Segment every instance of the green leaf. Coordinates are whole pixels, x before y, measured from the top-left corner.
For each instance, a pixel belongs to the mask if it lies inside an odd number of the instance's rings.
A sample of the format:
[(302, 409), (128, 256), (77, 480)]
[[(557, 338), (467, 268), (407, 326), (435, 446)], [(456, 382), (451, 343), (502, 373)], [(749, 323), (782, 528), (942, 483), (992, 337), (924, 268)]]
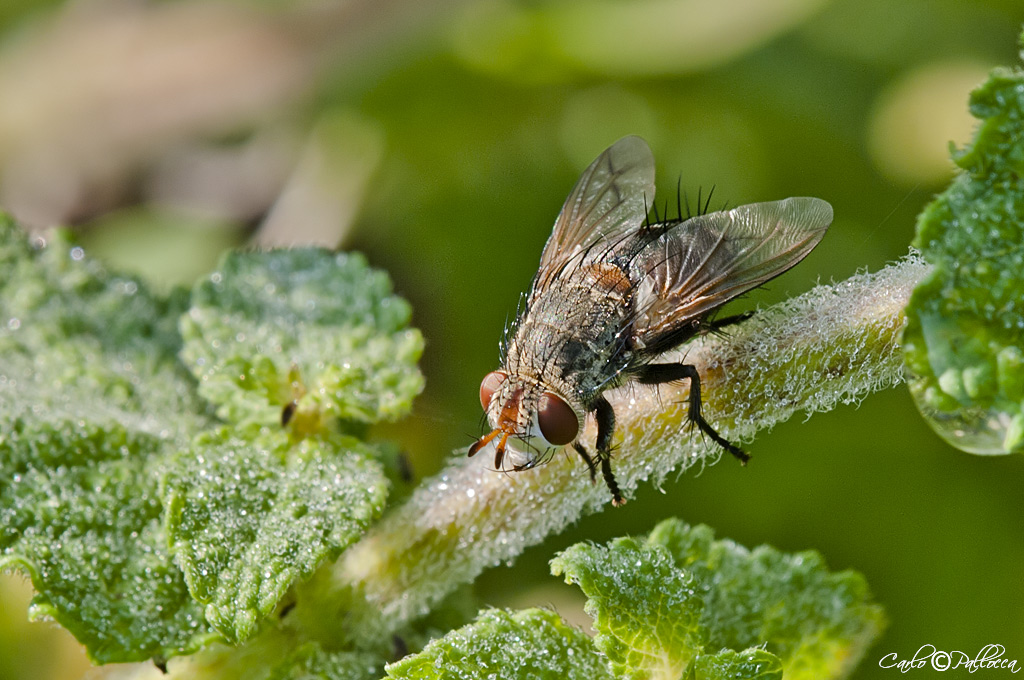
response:
[(428, 644), (423, 651), (386, 667), (390, 678), (552, 677), (681, 678), (696, 680), (717, 680), (801, 678), (844, 678), (879, 631), (883, 618), (879, 606), (869, 603), (864, 579), (850, 572), (830, 574), (816, 553), (786, 555), (766, 546), (749, 551), (728, 541), (716, 541), (707, 526), (692, 528), (675, 519), (660, 523), (645, 541), (620, 537), (605, 546), (577, 543), (552, 560), (552, 572), (581, 587), (588, 599), (585, 610), (593, 616), (597, 635), (592, 642), (549, 611), (531, 610), (515, 613), (488, 609), (473, 623)]
[(386, 667), (388, 678), (419, 679), (443, 678), (447, 680), (490, 678), (494, 680), (530, 678), (597, 680), (613, 678), (603, 657), (594, 648), (589, 638), (582, 632), (568, 625), (554, 612), (535, 608), (513, 613), (501, 610), (484, 610), (476, 621), (429, 643), (422, 652), (407, 657)]
[(903, 341), (905, 362), (912, 375), (909, 385), (916, 402), (932, 427), (951, 444), (972, 453), (992, 454), (1024, 452), (1024, 279), (1020, 276), (1024, 265), (1024, 102), (1024, 70), (999, 68), (971, 96), (970, 112), (981, 121), (973, 143), (953, 157), (962, 172), (920, 215), (914, 244), (934, 268), (916, 288), (909, 303)]
[(820, 555), (812, 551), (787, 555), (767, 545), (750, 550), (727, 540), (714, 540), (713, 530), (705, 526), (690, 527), (678, 519), (661, 522), (648, 537), (647, 545), (664, 547), (674, 558), (676, 565), (693, 576), (697, 583), (705, 605), (701, 621), (708, 649), (742, 649), (767, 644), (767, 650), (782, 659), (786, 679), (843, 677), (857, 661), (884, 626), (884, 615), (880, 606), (870, 602), (870, 595), (863, 577), (852, 571), (830, 573)]
[(52, 617), (84, 643), (91, 658), (101, 663), (163, 657), (194, 651), (212, 637), (198, 605), (189, 596), (181, 574), (170, 559), (160, 525), (161, 507), (150, 462), (163, 446), (159, 440), (112, 425), (103, 427), (81, 422), (44, 422), (35, 424), (4, 419), (0, 432), (0, 568), (21, 568), (30, 575), (37, 593), (32, 603), (31, 618)]
[(304, 439), (294, 444), (280, 427), (253, 441), (237, 438), (227, 428), (197, 436), (191, 450), (175, 459), (164, 483), (168, 538), (193, 596), (206, 606), (206, 619), (230, 641), (242, 641), (253, 634), (261, 620), (273, 612), (289, 587), (298, 580), (307, 578), (320, 563), (341, 553), (383, 509), (387, 493), (387, 482), (372, 449), (352, 438), (338, 435)]
[(5, 341), (14, 341), (28, 337), (37, 342), (49, 341), (63, 344), (70, 336), (84, 336), (98, 339), (105, 351), (150, 354), (156, 350), (161, 359), (174, 354), (180, 344), (172, 310), (180, 308), (185, 299), (179, 290), (166, 299), (153, 295), (144, 284), (136, 278), (108, 273), (71, 240), (67, 232), (58, 231), (35, 237), (32, 243), (8, 215), (0, 214), (0, 283), (3, 317), (0, 325)]
[(676, 519), (660, 523), (643, 544), (632, 538), (617, 539), (605, 547), (578, 543), (552, 560), (552, 572), (580, 585), (588, 599), (586, 609), (595, 619), (596, 645), (606, 654), (618, 675), (631, 678), (683, 677), (688, 672), (700, 673), (696, 677), (776, 677), (782, 668), (787, 678), (841, 678), (852, 668), (882, 627), (882, 612), (877, 605), (870, 604), (864, 579), (851, 572), (829, 574), (817, 553), (784, 554), (764, 545), (751, 552), (729, 541), (716, 541), (708, 527), (691, 528)]
[(183, 301), (181, 294), (161, 299), (133, 278), (108, 274), (59, 232), (29, 244), (21, 231), (6, 217), (0, 217), (0, 458), (0, 568), (17, 568), (29, 573), (36, 591), (30, 616), (54, 618), (71, 631), (97, 662), (141, 660), (193, 651), (213, 636), (170, 556), (161, 527), (161, 505), (157, 487), (163, 462), (207, 422), (192, 380), (178, 363), (175, 323)]
[[(326, 428), (328, 419), (364, 424), (403, 413), (423, 382), (414, 364), (423, 344), (417, 332), (408, 329), (409, 305), (391, 295), (387, 279), (354, 256), (335, 256), (317, 250), (229, 257), (223, 270), (193, 294), (196, 305), (181, 325), (194, 331), (191, 353), (182, 350), (178, 327), (187, 298), (180, 290), (165, 298), (152, 294), (139, 280), (107, 273), (61, 232), (31, 245), (9, 219), (0, 216), (0, 469), (0, 565), (27, 570), (38, 590), (33, 615), (51, 615), (73, 632), (98, 662), (125, 661), (190, 653), (213, 638), (246, 639), (281, 602), (288, 588), (351, 543), (382, 508), (388, 485), (376, 451)], [(225, 352), (228, 366), (248, 361), (275, 378), (255, 388), (286, 390), (285, 399), (299, 399), (294, 426), (283, 431), (279, 404), (257, 404), (272, 416), (269, 428), (214, 429), (212, 415), (178, 356), (190, 356), (215, 395)], [(247, 392), (235, 385), (228, 401), (246, 407)], [(326, 347), (335, 364), (312, 358), (315, 347)], [(272, 358), (257, 353), (278, 348)]]
[(187, 300), (180, 290), (165, 298), (156, 295), (135, 278), (108, 273), (59, 230), (45, 238), (37, 236), (30, 246), (26, 236), (9, 217), (0, 213), (0, 356), (5, 357), (0, 373), (0, 410), (9, 416), (28, 413), (30, 419), (64, 417), (114, 421), (164, 437), (180, 426), (186, 428), (207, 423), (192, 380), (177, 360), (181, 342), (175, 324)]
[(703, 654), (697, 657), (694, 664), (694, 680), (781, 680), (783, 676), (783, 669), (781, 661), (778, 657), (762, 649), (754, 648), (738, 652), (731, 650), (724, 650), (714, 655)]
[(586, 610), (594, 619), (596, 647), (607, 655), (616, 674), (625, 678), (680, 678), (704, 644), (699, 624), (704, 605), (693, 578), (676, 567), (671, 555), (663, 547), (643, 545), (632, 538), (620, 538), (605, 546), (577, 543), (552, 560), (551, 567), (555, 575), (565, 575), (567, 582), (578, 584), (587, 596)]
[(200, 382), (200, 393), (217, 406), (220, 417), (242, 425), (270, 426), (282, 422), (282, 410), (292, 403), (292, 428), (302, 433), (323, 431), (327, 421), (337, 420), (358, 432), (359, 425), (399, 418), (407, 413), (413, 399), (424, 383), (416, 365), (424, 344), (418, 331), (407, 328), (411, 313), (407, 302), (392, 295), (387, 275), (371, 270), (361, 256), (310, 248), (262, 253), (230, 253), (224, 258), (218, 271), (194, 289), (192, 309), (182, 319), (181, 328), (185, 343), (183, 356)]

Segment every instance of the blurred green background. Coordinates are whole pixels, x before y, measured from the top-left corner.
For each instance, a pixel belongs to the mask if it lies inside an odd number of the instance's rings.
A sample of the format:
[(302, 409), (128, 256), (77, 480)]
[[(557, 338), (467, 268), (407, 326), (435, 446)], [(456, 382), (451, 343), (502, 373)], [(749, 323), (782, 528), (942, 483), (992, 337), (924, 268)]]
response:
[[(199, 2), (5, 0), (0, 7), (0, 204), (33, 229), (69, 223), (92, 254), (163, 285), (189, 284), (210, 269), (226, 246), (318, 243), (365, 251), (414, 305), (416, 322), (428, 339), (423, 364), (428, 384), (412, 419), (379, 434), (401, 440), (419, 475), (429, 475), (480, 433), (478, 380), (496, 366), (500, 329), (529, 283), (556, 214), (579, 172), (604, 148), (626, 133), (645, 136), (658, 160), (660, 199), (674, 206), (677, 180), (690, 197), (716, 186), (712, 207), (809, 194), (832, 202), (837, 219), (823, 243), (795, 270), (731, 308), (764, 305), (865, 268), (875, 270), (906, 253), (918, 211), (952, 178), (947, 145), (971, 139), (966, 97), (992, 66), (1019, 63), (1017, 40), (1024, 18), (1021, 0), (684, 0), (477, 2), (406, 0)], [(584, 519), (573, 530), (484, 575), (476, 590), (486, 603), (515, 607), (549, 603), (585, 626), (576, 592), (548, 575), (547, 559), (571, 542), (647, 532), (660, 518), (678, 516), (745, 544), (769, 543), (788, 551), (818, 548), (833, 569), (859, 569), (889, 613), (890, 625), (853, 677), (895, 677), (877, 661), (891, 651), (906, 659), (924, 644), (975, 655), (985, 644), (1003, 644), (1008, 658), (1024, 661), (1024, 524), (1020, 519), (1024, 466), (1020, 457), (975, 457), (949, 448), (921, 420), (904, 388), (871, 396), (861, 405), (786, 423), (752, 443), (753, 463), (744, 469), (730, 461), (641, 493), (624, 508)], [(24, 624), (29, 587), (21, 577), (0, 577), (0, 679), (79, 677), (88, 665), (69, 636), (47, 624)]]

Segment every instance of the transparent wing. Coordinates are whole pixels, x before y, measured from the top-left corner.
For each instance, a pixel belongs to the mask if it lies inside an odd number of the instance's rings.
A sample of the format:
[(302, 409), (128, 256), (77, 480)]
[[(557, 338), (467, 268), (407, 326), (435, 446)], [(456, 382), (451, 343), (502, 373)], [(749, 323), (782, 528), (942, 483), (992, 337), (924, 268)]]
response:
[(602, 241), (612, 244), (641, 226), (654, 199), (654, 158), (646, 142), (638, 136), (628, 136), (621, 139), (606, 150), (584, 171), (566, 200), (543, 251), (537, 275), (533, 285), (533, 293), (546, 287), (564, 267), (566, 263), (585, 252), (592, 246)]
[(799, 262), (818, 244), (832, 221), (833, 213), (830, 205), (821, 199), (798, 197), (779, 201), (753, 204), (691, 218), (671, 229), (644, 248), (633, 262), (643, 277), (636, 295), (635, 336), (641, 346), (654, 347), (671, 343), (672, 336), (694, 319), (733, 298), (781, 274)]

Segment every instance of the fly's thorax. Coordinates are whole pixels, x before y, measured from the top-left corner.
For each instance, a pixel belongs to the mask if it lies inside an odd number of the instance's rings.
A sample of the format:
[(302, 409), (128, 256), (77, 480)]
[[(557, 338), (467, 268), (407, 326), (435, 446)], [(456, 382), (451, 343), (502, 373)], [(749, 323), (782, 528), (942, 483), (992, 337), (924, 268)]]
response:
[(571, 268), (553, 284), (532, 296), (525, 313), (517, 324), (516, 331), (507, 348), (506, 365), (513, 371), (535, 376), (538, 381), (553, 385), (562, 395), (572, 395), (587, 407), (590, 399), (615, 382), (620, 373), (632, 360), (632, 305), (634, 285), (624, 271), (612, 262), (588, 262)]

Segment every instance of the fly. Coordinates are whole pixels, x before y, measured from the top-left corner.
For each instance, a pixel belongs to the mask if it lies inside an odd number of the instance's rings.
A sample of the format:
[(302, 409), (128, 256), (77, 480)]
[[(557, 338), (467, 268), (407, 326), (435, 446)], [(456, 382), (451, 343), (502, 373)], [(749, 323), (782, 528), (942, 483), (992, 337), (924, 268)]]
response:
[[(833, 219), (832, 207), (822, 199), (799, 197), (650, 224), (647, 218), (654, 196), (654, 160), (648, 145), (639, 137), (629, 135), (605, 150), (583, 173), (565, 202), (544, 249), (524, 307), (502, 343), (502, 368), (485, 375), (480, 387), (480, 400), (492, 430), (469, 448), (469, 457), (494, 442), (495, 468), (501, 470), (509, 446), (526, 460), (513, 466), (518, 472), (545, 462), (555, 450), (571, 445), (587, 465), (593, 479), (599, 466), (615, 507), (625, 503), (611, 468), (611, 446), (616, 414), (603, 392), (630, 381), (653, 385), (690, 380), (688, 418), (707, 436), (744, 463), (750, 456), (723, 437), (702, 417), (700, 375), (693, 364), (659, 362), (658, 357), (697, 335), (735, 321), (736, 317), (712, 320), (708, 317), (727, 301), (770, 280), (797, 264), (818, 244)], [(593, 456), (578, 439), (587, 416), (597, 422), (596, 450)]]

